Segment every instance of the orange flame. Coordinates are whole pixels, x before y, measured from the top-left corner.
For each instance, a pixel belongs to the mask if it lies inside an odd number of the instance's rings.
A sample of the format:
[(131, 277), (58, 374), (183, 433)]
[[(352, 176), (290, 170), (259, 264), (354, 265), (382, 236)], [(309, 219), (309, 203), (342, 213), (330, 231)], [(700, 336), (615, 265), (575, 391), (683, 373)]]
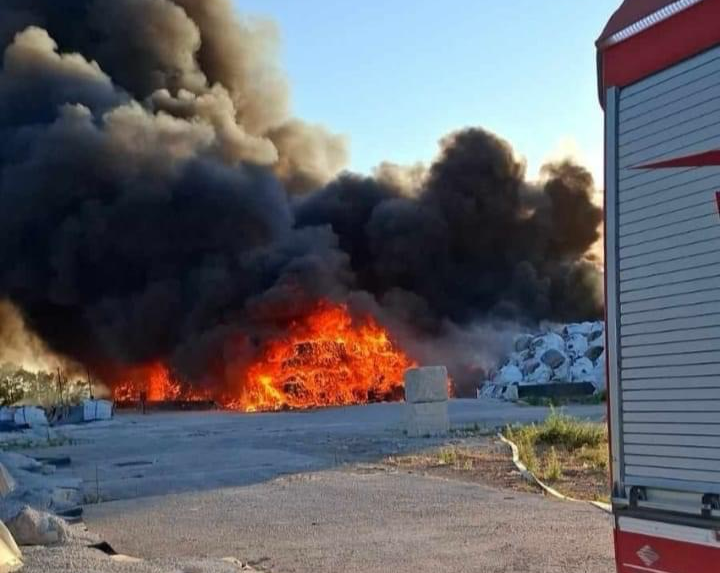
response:
[(115, 386), (112, 397), (119, 402), (126, 402), (139, 401), (144, 392), (147, 402), (175, 401), (182, 400), (190, 401), (205, 399), (198, 394), (184, 389), (181, 384), (173, 379), (167, 367), (159, 361), (150, 365), (131, 369), (124, 373), (123, 382)]
[(247, 411), (266, 411), (336, 406), (402, 399), (403, 378), (405, 370), (415, 365), (408, 357), (394, 346), (387, 332), (369, 317), (355, 323), (346, 306), (321, 303), (314, 312), (291, 325), (286, 335), (267, 344), (259, 360), (248, 369), (243, 383), (239, 384), (239, 396), (225, 403), (225, 407)]
[[(320, 302), (314, 312), (291, 324), (286, 335), (267, 343), (262, 351), (259, 359), (240, 375), (231, 394), (220, 397), (217, 401), (225, 408), (253, 412), (349, 405), (383, 401), (401, 400), (403, 396), (403, 379), (405, 371), (416, 365), (404, 353), (395, 347), (388, 334), (371, 316), (355, 322), (346, 306)], [(123, 374), (122, 382), (114, 386), (113, 397), (118, 402), (138, 402), (144, 392), (147, 402), (209, 400), (211, 394), (191, 390), (173, 379), (167, 367), (160, 361), (147, 366), (130, 369)]]

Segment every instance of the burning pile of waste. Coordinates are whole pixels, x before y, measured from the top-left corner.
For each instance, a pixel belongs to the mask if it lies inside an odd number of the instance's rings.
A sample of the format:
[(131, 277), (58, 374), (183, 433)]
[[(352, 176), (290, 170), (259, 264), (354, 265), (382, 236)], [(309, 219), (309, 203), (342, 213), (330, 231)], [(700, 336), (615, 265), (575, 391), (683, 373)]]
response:
[(514, 400), (518, 399), (520, 387), (537, 386), (552, 384), (578, 384), (591, 383), (597, 392), (602, 392), (605, 388), (605, 349), (604, 322), (586, 322), (558, 327), (537, 335), (527, 334), (516, 337), (514, 345), (514, 350), (497, 370), (491, 380), (485, 383), (479, 393), (481, 397)]
[[(591, 250), (600, 237), (601, 209), (592, 201), (596, 190), (589, 171), (567, 160), (546, 165), (538, 182), (527, 177), (525, 162), (507, 141), (480, 128), (464, 128), (441, 139), (437, 157), (426, 165), (405, 167), (383, 162), (370, 176), (347, 173), (347, 138), (292, 116), (287, 82), (277, 61), (277, 32), (270, 22), (238, 16), (231, 0), (2, 0), (0, 13), (0, 359), (19, 332), (6, 328), (8, 308), (46, 349), (126, 397), (216, 397), (244, 409), (295, 407), (298, 403), (331, 404), (391, 397), (401, 364), (446, 364), (457, 387), (475, 389), (475, 373), (489, 365), (485, 326), (503, 321), (526, 324), (595, 319), (603, 312), (599, 265)], [(359, 320), (357, 328), (383, 331), (368, 359), (386, 371), (364, 375), (362, 383), (344, 371), (367, 351), (339, 340), (349, 334), (342, 319), (318, 344), (284, 345), (322, 304), (343, 306)], [(341, 375), (319, 374), (304, 358), (310, 354)]]

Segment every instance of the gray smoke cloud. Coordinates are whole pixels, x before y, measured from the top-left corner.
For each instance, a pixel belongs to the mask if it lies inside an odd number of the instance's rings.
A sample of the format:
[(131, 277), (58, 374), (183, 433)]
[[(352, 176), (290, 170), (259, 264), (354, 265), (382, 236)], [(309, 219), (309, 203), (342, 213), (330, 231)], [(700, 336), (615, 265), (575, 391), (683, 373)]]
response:
[(482, 364), (509, 324), (596, 317), (601, 309), (598, 268), (585, 255), (598, 236), (601, 211), (592, 204), (593, 181), (586, 170), (567, 162), (548, 166), (542, 184), (531, 184), (508, 143), (480, 129), (467, 129), (444, 138), (438, 158), (429, 167), (382, 164), (372, 178), (339, 172), (347, 160), (344, 138), (290, 116), (286, 81), (276, 62), (277, 32), (271, 23), (237, 18), (228, 0), (6, 0), (0, 7), (0, 256), (0, 299), (10, 300), (28, 328), (53, 351), (77, 361), (107, 379), (128, 366), (163, 360), (191, 383), (219, 381), (251, 360), (258, 347), (322, 298), (350, 303), (354, 310), (371, 312), (385, 323), (420, 360), (439, 361), (438, 348), (459, 374)]

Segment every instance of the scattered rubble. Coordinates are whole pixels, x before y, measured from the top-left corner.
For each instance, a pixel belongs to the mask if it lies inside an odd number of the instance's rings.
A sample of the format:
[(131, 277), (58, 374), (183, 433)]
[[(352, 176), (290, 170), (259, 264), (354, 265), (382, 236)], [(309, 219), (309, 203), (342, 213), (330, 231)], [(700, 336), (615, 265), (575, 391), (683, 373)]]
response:
[(522, 387), (562, 384), (592, 384), (597, 394), (605, 390), (605, 379), (604, 322), (587, 322), (556, 327), (538, 335), (524, 334), (517, 337), (514, 343), (514, 350), (497, 370), (491, 380), (487, 381), (477, 395), (481, 398), (498, 398), (516, 402), (522, 393)]

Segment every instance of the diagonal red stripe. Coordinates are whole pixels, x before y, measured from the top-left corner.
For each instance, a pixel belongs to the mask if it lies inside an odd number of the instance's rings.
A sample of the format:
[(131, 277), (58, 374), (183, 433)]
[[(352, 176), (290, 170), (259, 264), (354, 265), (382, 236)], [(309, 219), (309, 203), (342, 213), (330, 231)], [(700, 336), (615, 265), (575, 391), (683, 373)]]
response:
[(653, 163), (635, 166), (634, 169), (657, 169), (666, 168), (689, 167), (720, 166), (720, 150), (714, 150), (705, 152), (662, 161)]

